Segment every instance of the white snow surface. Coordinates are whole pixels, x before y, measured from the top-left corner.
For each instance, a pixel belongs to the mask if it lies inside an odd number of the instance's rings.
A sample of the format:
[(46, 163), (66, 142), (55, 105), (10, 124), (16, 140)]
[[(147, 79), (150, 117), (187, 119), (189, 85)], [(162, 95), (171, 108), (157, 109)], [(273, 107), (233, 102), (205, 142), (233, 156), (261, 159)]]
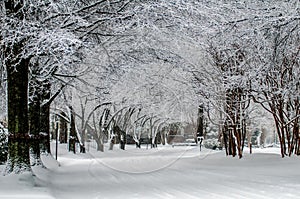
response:
[[(91, 146), (87, 154), (74, 154), (67, 151), (67, 145), (60, 144), (58, 154), (58, 163), (51, 155), (42, 157), (45, 167), (33, 167), (33, 177), (30, 172), (19, 175), (0, 176), (0, 199), (28, 199), (54, 199), (78, 199), (145, 198), (201, 198), (229, 199), (236, 198), (240, 199), (247, 198), (263, 199), (270, 198), (276, 198), (289, 199), (300, 198), (300, 157), (293, 157), (281, 158), (279, 148), (254, 149), (251, 155), (246, 150), (243, 159), (226, 157), (224, 151), (214, 151), (203, 149), (200, 154), (198, 146), (174, 146), (160, 146), (154, 149), (147, 149), (144, 145), (142, 149), (137, 149), (133, 146), (126, 146), (125, 152), (115, 147), (114, 151), (96, 152)], [(53, 155), (56, 149), (53, 147)], [(4, 166), (0, 166), (1, 171)]]

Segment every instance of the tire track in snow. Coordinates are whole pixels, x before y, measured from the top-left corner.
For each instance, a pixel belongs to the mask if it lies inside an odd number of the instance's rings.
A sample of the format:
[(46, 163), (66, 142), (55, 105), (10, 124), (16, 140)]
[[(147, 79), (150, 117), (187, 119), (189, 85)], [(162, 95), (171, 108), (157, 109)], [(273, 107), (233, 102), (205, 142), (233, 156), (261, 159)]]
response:
[[(97, 161), (96, 159), (92, 154), (88, 153), (89, 154), (91, 158), (89, 159), (91, 160), (88, 166), (88, 173), (95, 181), (100, 182), (99, 180), (99, 176), (92, 171), (93, 167), (94, 164), (98, 162)], [(110, 176), (113, 181), (113, 182), (117, 183), (118, 181), (118, 180), (117, 176), (114, 175), (110, 173), (109, 175), (108, 174), (106, 175), (109, 176)], [(106, 172), (104, 173), (108, 173), (108, 171)]]
[[(151, 155), (152, 156), (148, 156), (149, 160), (151, 158), (155, 160), (159, 159), (160, 157), (161, 161), (159, 164), (155, 165), (154, 168), (147, 169), (139, 171), (138, 172), (136, 168), (132, 167), (125, 169), (120, 168), (120, 166), (115, 166), (111, 164), (114, 161), (118, 161), (123, 160), (129, 164), (128, 162), (134, 163), (135, 159), (137, 163), (141, 162), (139, 160), (141, 160), (145, 158), (144, 156), (137, 156), (117, 157), (116, 156), (114, 160), (112, 158), (105, 158), (101, 159), (97, 158), (93, 155), (90, 152), (89, 154), (96, 162), (97, 163), (102, 165), (109, 169), (119, 172), (129, 174), (136, 174), (134, 175), (142, 174), (146, 174), (160, 171), (166, 169), (170, 167), (180, 160), (186, 158), (193, 158), (197, 157), (200, 159), (204, 159), (214, 152), (211, 151), (213, 150), (208, 150), (205, 154), (201, 156), (200, 154), (185, 157), (189, 150), (193, 150), (195, 148), (187, 148), (179, 153), (175, 152), (176, 156), (172, 157), (168, 156), (160, 156), (162, 155), (154, 156), (152, 152)], [(155, 155), (160, 154), (162, 154), (156, 152)], [(135, 153), (128, 153), (131, 154), (137, 154)], [(109, 161), (104, 161), (107, 160)]]

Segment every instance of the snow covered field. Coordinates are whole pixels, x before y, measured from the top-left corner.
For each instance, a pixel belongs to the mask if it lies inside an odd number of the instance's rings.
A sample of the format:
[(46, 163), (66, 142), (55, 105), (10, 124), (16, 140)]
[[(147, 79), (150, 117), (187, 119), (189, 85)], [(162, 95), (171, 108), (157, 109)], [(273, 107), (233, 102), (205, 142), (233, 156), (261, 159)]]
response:
[[(169, 146), (160, 147), (156, 149), (136, 149), (132, 146), (127, 146), (126, 151), (121, 151), (116, 147), (113, 151), (97, 152), (92, 149), (86, 154), (74, 154), (67, 152), (66, 145), (60, 145), (58, 163), (51, 157), (42, 157), (46, 168), (33, 168), (35, 176), (33, 177), (29, 174), (0, 176), (0, 199), (25, 198), (32, 198), (47, 199), (51, 198), (66, 199), (83, 199), (124, 198), (213, 198), (217, 199), (244, 198), (300, 198), (300, 157), (280, 158), (279, 148), (255, 149), (254, 154), (250, 155), (246, 151), (243, 159), (225, 157), (224, 151), (212, 151), (205, 149), (199, 155), (199, 148), (195, 146), (191, 147), (177, 146), (173, 148)], [(55, 149), (51, 150), (55, 153)]]

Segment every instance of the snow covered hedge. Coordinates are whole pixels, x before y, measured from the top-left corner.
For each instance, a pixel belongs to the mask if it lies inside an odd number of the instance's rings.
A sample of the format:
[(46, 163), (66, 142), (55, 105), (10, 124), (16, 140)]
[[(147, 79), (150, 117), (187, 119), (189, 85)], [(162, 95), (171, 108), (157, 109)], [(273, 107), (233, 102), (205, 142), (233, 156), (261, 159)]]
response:
[(205, 138), (203, 142), (204, 147), (208, 149), (212, 149), (214, 150), (220, 147), (220, 142), (218, 140), (218, 131), (215, 126), (211, 125), (207, 127), (206, 132), (207, 132)]
[(213, 138), (209, 139), (205, 139), (203, 142), (204, 147), (208, 149), (212, 149), (214, 150), (220, 147), (220, 144), (218, 140), (219, 139)]
[(2, 164), (6, 162), (8, 150), (8, 144), (7, 146), (8, 138), (8, 133), (6, 129), (0, 124), (0, 164)]

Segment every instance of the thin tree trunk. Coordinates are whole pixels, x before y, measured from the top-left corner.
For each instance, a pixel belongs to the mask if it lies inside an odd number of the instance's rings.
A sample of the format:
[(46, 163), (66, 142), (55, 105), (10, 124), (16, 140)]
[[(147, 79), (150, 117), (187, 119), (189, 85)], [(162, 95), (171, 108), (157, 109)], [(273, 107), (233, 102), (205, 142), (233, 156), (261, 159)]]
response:
[(76, 143), (76, 135), (75, 120), (75, 115), (73, 111), (73, 109), (70, 105), (69, 109), (70, 107), (70, 111), (71, 117), (70, 115), (71, 120), (70, 125), (70, 130), (69, 145), (69, 151), (71, 151), (75, 153), (76, 153), (75, 145)]
[(61, 143), (67, 143), (67, 138), (68, 128), (67, 121), (63, 118), (64, 117), (67, 117), (67, 115), (63, 112), (61, 112), (62, 117), (61, 117), (59, 117), (59, 121), (60, 125), (59, 128), (60, 126), (59, 141)]
[(225, 127), (222, 128), (223, 141), (225, 149), (226, 155), (226, 156), (230, 155), (229, 152), (228, 135), (226, 134), (229, 132), (224, 129), (228, 127), (223, 126)]
[(203, 105), (200, 105), (198, 109), (198, 113), (197, 124), (197, 137), (203, 137), (204, 135), (204, 130), (203, 132), (204, 127), (203, 123), (204, 117), (204, 110)]
[(288, 149), (288, 155), (291, 156), (294, 150), (294, 147), (296, 142), (295, 138), (295, 134), (293, 131), (292, 137), (290, 143), (290, 145)]
[(280, 142), (281, 150), (281, 154), (282, 158), (285, 157), (285, 153), (284, 149), (285, 141), (284, 136), (282, 136), (279, 126), (279, 125), (276, 119), (275, 120), (275, 124), (278, 136), (278, 138)]
[(237, 144), (238, 154), (239, 158), (242, 158), (242, 149), (241, 142), (242, 144), (241, 139), (241, 134), (240, 129), (237, 129), (235, 125), (234, 132), (235, 130), (235, 135), (237, 140)]
[(165, 145), (166, 141), (166, 135), (164, 130), (163, 129), (160, 135), (161, 137), (161, 141), (162, 145)]
[(298, 135), (298, 137), (297, 148), (296, 146), (297, 150), (295, 151), (296, 155), (300, 155), (300, 139)]

